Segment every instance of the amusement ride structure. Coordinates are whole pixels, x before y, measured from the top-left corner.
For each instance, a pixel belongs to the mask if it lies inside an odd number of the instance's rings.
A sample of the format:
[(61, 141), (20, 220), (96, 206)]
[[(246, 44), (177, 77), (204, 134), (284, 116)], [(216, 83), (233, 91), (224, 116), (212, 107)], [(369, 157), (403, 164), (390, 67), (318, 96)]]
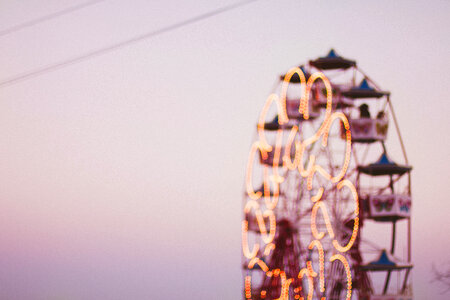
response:
[[(390, 93), (383, 90), (359, 68), (354, 60), (345, 59), (332, 50), (327, 55), (291, 69), (279, 79), (275, 88), (265, 102), (259, 117), (255, 136), (248, 159), (243, 206), (242, 236), (244, 299), (303, 299), (338, 300), (343, 299), (412, 300), (411, 263), (411, 172), (390, 97)], [(387, 136), (400, 144), (404, 161), (401, 165), (389, 158)]]

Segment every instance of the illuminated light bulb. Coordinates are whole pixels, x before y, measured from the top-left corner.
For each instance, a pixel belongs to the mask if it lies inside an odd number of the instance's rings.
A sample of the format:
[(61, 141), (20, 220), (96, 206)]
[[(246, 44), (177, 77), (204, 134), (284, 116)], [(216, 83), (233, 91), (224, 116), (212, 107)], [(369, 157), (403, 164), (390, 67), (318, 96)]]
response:
[(347, 130), (346, 135), (346, 146), (345, 157), (343, 165), (338, 175), (333, 178), (324, 168), (319, 165), (315, 165), (312, 160), (313, 156), (311, 154), (307, 169), (305, 170), (302, 165), (303, 155), (304, 149), (309, 145), (316, 142), (320, 137), (323, 133), (322, 142), (324, 147), (326, 147), (329, 132), (332, 122), (336, 119), (341, 119), (345, 127), (349, 129), (349, 124), (347, 119), (344, 114), (339, 112), (334, 112), (330, 117), (329, 121), (322, 127), (320, 127), (324, 129), (320, 132), (318, 131), (314, 136), (308, 139), (301, 143), (299, 147), (300, 152), (300, 162), (298, 166), (299, 171), (302, 177), (307, 177), (307, 185), (308, 189), (312, 188), (313, 177), (316, 172), (326, 179), (330, 180), (334, 183), (338, 182), (344, 176), (347, 171), (350, 162), (351, 154), (351, 135), (350, 130)]
[(327, 146), (328, 133), (330, 129), (331, 125), (334, 120), (339, 119), (343, 122), (344, 126), (346, 129), (346, 146), (344, 162), (339, 173), (335, 176), (331, 178), (332, 183), (336, 183), (342, 179), (345, 175), (349, 166), (351, 157), (351, 133), (349, 127), (349, 123), (347, 117), (341, 112), (336, 112), (331, 115), (330, 120), (324, 133), (323, 140), (323, 146)]
[[(275, 181), (276, 182), (272, 181), (269, 175), (268, 167), (264, 165), (263, 172), (264, 178), (263, 182), (264, 192), (264, 197), (266, 208), (269, 209), (274, 210), (277, 205), (279, 198), (279, 183)], [(270, 183), (269, 180), (270, 181), (274, 182), (274, 186), (273, 195), (271, 199)]]
[(340, 254), (334, 254), (330, 259), (331, 262), (338, 260), (344, 265), (344, 268), (346, 272), (347, 282), (347, 289), (346, 300), (350, 300), (351, 299), (352, 289), (352, 279), (351, 274), (350, 267), (345, 257)]
[(281, 152), (283, 136), (283, 130), (277, 130), (276, 143), (274, 151), (273, 162), (273, 166), (272, 164), (273, 170), (273, 175), (275, 179), (275, 180), (280, 181), (280, 183), (284, 181), (283, 177), (279, 175), (279, 164), (281, 156)]
[(302, 279), (306, 274), (308, 281), (308, 291), (307, 300), (312, 300), (313, 295), (314, 291), (314, 283), (313, 278), (309, 272), (308, 269), (304, 268), (302, 268), (299, 273), (298, 276), (299, 279)]
[(261, 145), (259, 142), (255, 142), (252, 146), (249, 154), (246, 173), (246, 190), (249, 197), (253, 200), (258, 200), (262, 195), (261, 191), (255, 192), (253, 188), (252, 183), (253, 166), (255, 154), (256, 154), (259, 149), (263, 158), (267, 157), (267, 153), (262, 149), (261, 150)]
[(248, 239), (248, 222), (245, 220), (243, 220), (242, 223), (242, 239), (243, 253), (246, 258), (250, 259), (255, 258), (259, 250), (259, 244), (256, 244), (254, 245), (252, 250), (251, 251), (249, 250)]
[[(315, 155), (310, 155), (307, 168), (305, 170), (302, 165), (302, 162), (300, 162), (299, 167), (299, 172), (302, 177), (307, 178), (307, 186), (308, 190), (311, 190), (312, 188), (312, 182), (315, 170)], [(304, 147), (302, 150), (303, 151)]]
[[(280, 103), (281, 105), (280, 110), (281, 110), (283, 114), (283, 118), (288, 119), (286, 109), (286, 101), (287, 91), (290, 84), (290, 81), (293, 75), (296, 74), (299, 76), (302, 91), (305, 91), (306, 78), (303, 72), (300, 68), (296, 67), (294, 67), (289, 70), (286, 74), (283, 81), (280, 94), (281, 96)], [(305, 99), (304, 101), (305, 95), (305, 93), (303, 93), (300, 100), (299, 108), (299, 112), (302, 113), (303, 110), (304, 112)]]
[(266, 121), (266, 116), (269, 109), (271, 105), (274, 100), (277, 104), (279, 103), (279, 99), (277, 95), (275, 94), (270, 94), (267, 99), (260, 114), (259, 120), (258, 122), (257, 129), (259, 137), (259, 139), (262, 145), (262, 149), (263, 149), (268, 152), (272, 151), (272, 148), (268, 143), (265, 136), (264, 129), (264, 125)]
[(304, 152), (307, 147), (315, 142), (311, 139), (309, 139), (304, 141), (299, 145), (300, 153), (300, 162), (298, 166), (298, 169), (301, 176), (305, 178), (308, 177), (313, 170), (315, 162), (315, 156), (310, 154), (309, 159), (306, 170), (305, 168), (304, 170), (303, 163), (303, 156)]
[(255, 214), (259, 229), (263, 236), (266, 236), (267, 234), (267, 230), (266, 228), (264, 219), (262, 214), (260, 210), (259, 209), (255, 211)]
[(323, 130), (327, 127), (331, 113), (332, 107), (332, 90), (330, 82), (324, 74), (320, 72), (316, 72), (309, 77), (306, 87), (304, 110), (303, 114), (306, 120), (308, 117), (308, 101), (310, 97), (310, 94), (312, 86), (317, 79), (321, 79), (325, 86), (327, 94), (327, 100), (325, 116), (324, 120), (319, 129), (316, 133), (314, 137), (316, 140), (322, 134)]
[(273, 182), (278, 184), (282, 184), (280, 183), (284, 182), (284, 177), (280, 176), (273, 175), (269, 176), (269, 179)]
[[(319, 255), (319, 278), (320, 290), (322, 293), (325, 292), (325, 274), (324, 267), (325, 269), (324, 260), (324, 252), (323, 247), (319, 240), (315, 240), (310, 243), (308, 249), (311, 250), (315, 247), (318, 249)], [(312, 270), (312, 266), (310, 261), (310, 265), (307, 269), (312, 271), (311, 274), (316, 273)], [(317, 276), (317, 273), (316, 276), (312, 275), (313, 277)]]
[(261, 293), (261, 298), (263, 298), (263, 300), (266, 296), (267, 292), (264, 290), (262, 290)]
[(319, 207), (316, 204), (320, 202), (315, 202), (317, 203), (313, 206), (311, 214), (311, 231), (315, 239), (319, 240), (323, 238), (325, 234), (324, 232), (318, 232), (315, 219), (316, 219), (317, 211)]
[(270, 244), (266, 245), (264, 252), (264, 256), (269, 256), (271, 252), (272, 251), (274, 250), (276, 246), (275, 245), (274, 243), (268, 243)]
[(328, 123), (324, 132), (323, 141), (323, 146), (326, 146), (330, 128), (334, 120), (339, 119), (341, 120), (344, 126), (344, 128), (346, 131), (350, 131), (350, 127), (349, 122), (346, 115), (344, 113), (340, 112), (334, 112), (330, 117), (330, 119)]
[(339, 243), (336, 239), (332, 242), (335, 249), (341, 252), (345, 252), (349, 250), (353, 245), (356, 239), (357, 232), (359, 227), (359, 219), (360, 218), (356, 217), (354, 219), (354, 226), (353, 230), (352, 235), (347, 245), (343, 247)]
[(252, 259), (251, 259), (248, 265), (249, 270), (250, 269), (253, 269), (255, 264), (258, 264), (261, 269), (265, 272), (267, 272), (269, 269), (265, 262), (256, 257)]
[[(276, 219), (275, 215), (272, 210), (265, 210), (263, 216), (269, 218), (269, 232), (268, 236), (266, 232), (262, 235), (263, 242), (267, 244), (268, 244), (272, 242), (275, 236), (276, 232)], [(263, 226), (264, 227), (264, 231), (266, 231), (266, 229), (264, 220), (263, 220), (261, 216), (259, 220), (258, 218), (258, 223), (260, 227), (260, 230)]]
[[(293, 279), (287, 279), (284, 271), (280, 271), (280, 269), (275, 269), (277, 270), (274, 270), (274, 275), (277, 276), (279, 275), (280, 276), (281, 280), (281, 290), (280, 297), (273, 300), (288, 300), (289, 298), (289, 287)], [(275, 275), (275, 271), (278, 274), (278, 275)]]
[(281, 294), (279, 300), (288, 300), (289, 298), (289, 290), (290, 284), (291, 284), (293, 280), (292, 278), (288, 279), (285, 278), (285, 275), (283, 280), (282, 278), (282, 283)]
[(293, 126), (287, 140), (284, 153), (283, 160), (285, 166), (290, 170), (295, 170), (298, 166), (300, 160), (299, 158), (301, 154), (299, 149), (297, 148), (297, 144), (293, 145), (295, 146), (295, 153), (294, 160), (292, 163), (291, 158), (291, 149), (292, 145), (294, 142), (295, 137), (298, 131), (298, 127), (297, 126)]
[(258, 264), (264, 272), (267, 272), (269, 268), (268, 267), (263, 261), (259, 259), (258, 262)]
[(245, 279), (245, 296), (247, 299), (251, 299), (251, 276), (246, 276)]
[(247, 264), (248, 269), (253, 269), (254, 265), (259, 261), (259, 258), (255, 257), (253, 258), (249, 261), (248, 266)]
[(331, 175), (326, 172), (324, 168), (323, 169), (320, 165), (316, 165), (314, 166), (315, 170), (314, 171), (321, 175), (323, 177), (328, 180), (331, 180), (332, 179)]
[(359, 227), (359, 206), (358, 195), (355, 187), (351, 181), (347, 180), (341, 180), (343, 181), (339, 182), (337, 186), (338, 190), (342, 189), (344, 186), (350, 189), (350, 190), (355, 202), (354, 220), (354, 224), (352, 232), (352, 234), (348, 243), (346, 246), (341, 246), (337, 240), (336, 239), (332, 241), (334, 248), (340, 252), (345, 252), (349, 250), (353, 245), (356, 239)]
[(328, 233), (332, 239), (333, 238), (335, 237), (334, 231), (331, 224), (327, 210), (326, 205), (321, 201), (317, 201), (313, 206), (311, 214), (311, 230), (313, 235), (315, 239), (319, 240), (323, 238), (325, 234), (324, 232), (318, 232), (317, 229), (316, 221), (317, 213), (319, 208), (321, 209), (322, 213)]
[(323, 194), (324, 190), (324, 188), (322, 187), (320, 187), (316, 195), (312, 196), (311, 199), (311, 200), (313, 203), (319, 201), (321, 198)]
[(247, 214), (253, 209), (254, 210), (258, 210), (259, 208), (259, 203), (254, 200), (251, 200), (247, 201), (247, 202), (244, 207), (244, 213)]
[(298, 169), (301, 176), (305, 178), (307, 178), (307, 186), (308, 190), (312, 189), (314, 175), (316, 171), (320, 173), (325, 179), (329, 180), (331, 179), (331, 175), (330, 175), (320, 166), (315, 164), (315, 155), (310, 155), (307, 167), (308, 168), (304, 169), (303, 164), (303, 157), (304, 151), (309, 144), (316, 141), (314, 141), (310, 139), (309, 141), (304, 141), (304, 143), (300, 143), (298, 146), (299, 159)]
[(307, 261), (306, 263), (307, 269), (309, 273), (312, 277), (316, 277), (318, 274), (314, 271), (312, 267), (312, 263), (311, 261)]
[(303, 166), (303, 159), (304, 151), (306, 147), (302, 142), (298, 141), (296, 141), (296, 154), (298, 151), (299, 156), (298, 161), (299, 159), (298, 168), (297, 166), (299, 174), (303, 177), (305, 177), (306, 176), (302, 175), (306, 171)]
[[(254, 210), (259, 229), (262, 235), (262, 238), (265, 243), (268, 244), (272, 242), (275, 236), (276, 232), (276, 218), (272, 210), (266, 210), (263, 215), (259, 209), (259, 205), (255, 200), (251, 200), (246, 203), (244, 209), (244, 213), (247, 214), (253, 209)], [(264, 218), (269, 218), (269, 233), (267, 233), (267, 229), (265, 223)]]
[(311, 154), (309, 164), (307, 169), (308, 173), (307, 180), (307, 189), (310, 190), (312, 189), (313, 179), (316, 168), (315, 163), (315, 156)]

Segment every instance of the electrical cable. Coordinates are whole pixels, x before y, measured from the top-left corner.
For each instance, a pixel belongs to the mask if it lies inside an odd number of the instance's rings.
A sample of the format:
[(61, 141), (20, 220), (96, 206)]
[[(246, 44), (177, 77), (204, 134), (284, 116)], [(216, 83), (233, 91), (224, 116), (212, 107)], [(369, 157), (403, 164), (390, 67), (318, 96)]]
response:
[(174, 24), (127, 39), (123, 41), (112, 44), (108, 46), (97, 49), (62, 61), (32, 70), (9, 78), (4, 80), (0, 81), (0, 87), (6, 86), (50, 72), (64, 67), (84, 61), (93, 57), (99, 56), (137, 42), (163, 34), (174, 30), (200, 21), (217, 15), (243, 6), (261, 0), (246, 0), (220, 8)]
[(66, 8), (60, 11), (55, 12), (38, 18), (18, 24), (2, 30), (0, 30), (0, 37), (19, 31), (28, 27), (34, 26), (38, 24), (42, 23), (73, 12), (106, 0), (92, 0), (77, 5)]

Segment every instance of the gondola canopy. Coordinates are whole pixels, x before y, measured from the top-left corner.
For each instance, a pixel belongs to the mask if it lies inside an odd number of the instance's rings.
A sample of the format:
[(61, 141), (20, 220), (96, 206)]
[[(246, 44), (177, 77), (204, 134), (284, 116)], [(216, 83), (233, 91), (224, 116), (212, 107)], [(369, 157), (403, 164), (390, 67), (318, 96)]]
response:
[(343, 92), (342, 95), (349, 98), (353, 99), (364, 98), (380, 98), (384, 96), (389, 94), (389, 92), (383, 91), (377, 91), (375, 88), (371, 87), (366, 79), (363, 79), (359, 86), (351, 88), (352, 89)]
[(327, 56), (323, 57), (319, 57), (318, 59), (310, 61), (309, 64), (319, 69), (325, 70), (340, 69), (347, 69), (351, 67), (356, 66), (356, 61), (346, 59), (340, 56), (336, 53), (334, 49), (331, 49), (327, 55)]
[(369, 263), (365, 265), (361, 265), (361, 269), (367, 271), (390, 271), (394, 270), (411, 269), (413, 266), (410, 264), (398, 264), (391, 259), (387, 253), (388, 252), (384, 249), (383, 249), (378, 259), (378, 260)]
[(364, 166), (358, 166), (358, 172), (373, 176), (392, 175), (401, 175), (412, 170), (412, 166), (403, 165), (399, 165), (389, 159), (386, 153), (383, 153), (379, 159), (379, 160), (374, 163)]

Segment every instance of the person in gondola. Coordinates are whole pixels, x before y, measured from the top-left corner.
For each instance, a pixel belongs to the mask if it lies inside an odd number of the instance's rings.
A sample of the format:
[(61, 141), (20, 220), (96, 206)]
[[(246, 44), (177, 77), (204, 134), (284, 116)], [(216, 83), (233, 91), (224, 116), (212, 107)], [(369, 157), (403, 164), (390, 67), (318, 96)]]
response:
[(385, 118), (386, 115), (384, 111), (380, 111), (377, 115), (377, 119), (381, 120)]
[(370, 113), (368, 107), (368, 105), (364, 103), (359, 106), (360, 116), (360, 118), (371, 118)]

